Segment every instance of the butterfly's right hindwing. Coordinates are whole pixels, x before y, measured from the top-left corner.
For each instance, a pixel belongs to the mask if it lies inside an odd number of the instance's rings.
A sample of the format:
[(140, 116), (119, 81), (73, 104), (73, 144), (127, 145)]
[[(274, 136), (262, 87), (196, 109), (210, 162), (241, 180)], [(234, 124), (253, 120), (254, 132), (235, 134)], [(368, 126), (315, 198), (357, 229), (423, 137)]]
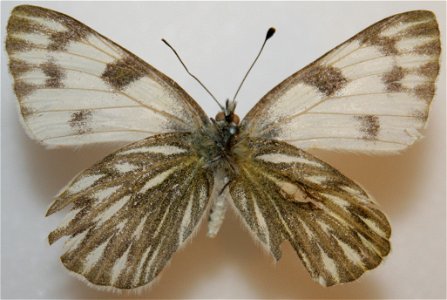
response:
[(384, 214), (378, 210), (376, 203), (355, 183), (327, 164), (299, 149), (282, 142), (259, 139), (247, 139), (247, 154), (238, 159), (238, 171), (232, 179), (229, 186), (235, 208), (257, 240), (278, 260), (281, 256), (280, 245), (285, 239), (290, 242), (313, 279), (326, 286), (352, 281), (361, 276), (364, 272), (377, 266), (390, 251), (390, 226)]
[(191, 132), (208, 123), (208, 118), (200, 107), (177, 83), (136, 56), (82, 23), (64, 14), (36, 6), (22, 5), (14, 8), (7, 26), (6, 49), (9, 56), (9, 68), (14, 80), (14, 90), (17, 96), (24, 126), (31, 138), (48, 147), (71, 146), (95, 143), (119, 142), (134, 141), (157, 134), (180, 131)]
[(60, 258), (66, 268), (80, 275), (94, 285), (124, 289), (131, 289), (148, 284), (156, 277), (170, 259), (173, 254), (188, 238), (197, 226), (208, 203), (213, 183), (211, 173), (204, 167), (201, 159), (191, 147), (189, 133), (178, 133), (154, 136), (127, 146), (112, 154), (79, 175), (61, 192), (49, 208), (48, 214), (52, 214), (68, 205), (72, 206), (65, 222), (49, 235), (50, 244), (64, 236), (68, 237), (65, 243), (65, 252)]

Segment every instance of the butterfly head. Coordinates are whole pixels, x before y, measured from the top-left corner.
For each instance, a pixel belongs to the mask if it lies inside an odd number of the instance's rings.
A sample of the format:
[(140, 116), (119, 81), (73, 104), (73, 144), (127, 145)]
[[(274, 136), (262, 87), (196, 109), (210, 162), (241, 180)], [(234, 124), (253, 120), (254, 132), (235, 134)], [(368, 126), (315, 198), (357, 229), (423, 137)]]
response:
[(237, 133), (239, 124), (240, 123), (240, 119), (238, 115), (234, 113), (236, 107), (236, 103), (235, 101), (231, 101), (227, 99), (225, 104), (225, 108), (216, 115), (215, 120), (217, 122), (225, 125), (224, 127), (229, 131), (230, 135), (233, 135)]

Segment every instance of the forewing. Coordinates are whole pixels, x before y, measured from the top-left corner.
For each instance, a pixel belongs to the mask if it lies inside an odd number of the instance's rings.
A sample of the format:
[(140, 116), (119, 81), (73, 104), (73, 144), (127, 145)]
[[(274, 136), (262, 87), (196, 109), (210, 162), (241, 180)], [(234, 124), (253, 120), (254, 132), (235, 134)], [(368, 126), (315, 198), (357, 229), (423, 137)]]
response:
[(65, 243), (64, 253), (60, 258), (67, 269), (80, 275), (94, 285), (126, 289), (136, 288), (150, 283), (159, 273), (170, 259), (172, 255), (186, 240), (197, 226), (208, 202), (213, 183), (212, 176), (203, 166), (202, 161), (191, 148), (187, 132), (154, 136), (127, 146), (110, 155), (92, 167), (79, 174), (57, 197), (48, 210), (48, 215), (62, 209), (68, 205), (73, 205), (64, 222), (48, 236), (51, 244), (63, 236), (68, 237)]
[(427, 11), (412, 11), (393, 16), (374, 24), (326, 54), (308, 66), (289, 77), (264, 96), (256, 106), (251, 110), (243, 121), (242, 128), (254, 137), (271, 138), (284, 141), (303, 149), (314, 148), (368, 152), (391, 153), (405, 149), (421, 137), (420, 130), (424, 127), (428, 117), (429, 107), (435, 92), (435, 83), (439, 70), (439, 57), (441, 50), (438, 26), (434, 13)]
[(319, 160), (302, 150), (282, 142), (258, 139), (251, 139), (242, 147), (248, 151), (238, 162), (238, 171), (229, 186), (235, 209), (241, 215), (244, 222), (255, 237), (277, 260), (281, 257), (280, 245), (285, 239), (290, 242), (313, 279), (326, 286), (352, 281), (368, 270), (376, 267), (390, 251), (389, 239), (391, 231), (389, 223), (370, 196), (355, 183), (327, 164)]
[(48, 9), (33, 6), (23, 5), (15, 7), (7, 25), (6, 49), (9, 55), (9, 69), (14, 78), (14, 89), (19, 101), (21, 115), (28, 133), (32, 138), (49, 147), (82, 145), (92, 143), (134, 141), (157, 134), (178, 131), (188, 132), (200, 127), (209, 121), (203, 111), (187, 93), (171, 79), (128, 51), (71, 17)]

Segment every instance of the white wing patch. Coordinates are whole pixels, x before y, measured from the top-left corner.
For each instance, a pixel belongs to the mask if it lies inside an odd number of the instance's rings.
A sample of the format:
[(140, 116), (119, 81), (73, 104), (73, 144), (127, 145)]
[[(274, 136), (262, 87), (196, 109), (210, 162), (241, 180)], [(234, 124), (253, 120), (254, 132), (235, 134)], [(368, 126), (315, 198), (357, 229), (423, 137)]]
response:
[(125, 204), (127, 204), (130, 199), (130, 196), (125, 196), (119, 200), (112, 205), (95, 218), (93, 221), (98, 227), (115, 215)]
[(138, 166), (125, 162), (117, 164), (116, 163), (115, 167), (119, 173), (125, 173), (133, 171), (139, 168)]
[(87, 255), (85, 259), (83, 273), (86, 274), (96, 265), (103, 255), (104, 252), (111, 238), (108, 239), (98, 246), (91, 252)]
[(80, 192), (80, 191), (85, 189), (91, 186), (99, 179), (104, 176), (102, 174), (98, 174), (96, 175), (91, 175), (83, 177), (82, 177), (78, 180), (74, 182), (68, 190), (68, 192), (73, 194), (76, 193)]
[(117, 155), (123, 155), (135, 153), (156, 153), (168, 155), (175, 154), (180, 154), (186, 152), (186, 150), (175, 146), (167, 145), (169, 146), (162, 146), (144, 147), (132, 149), (117, 153), (119, 154)]
[(185, 233), (188, 226), (189, 226), (192, 219), (192, 210), (193, 200), (195, 199), (190, 198), (192, 199), (189, 199), (186, 209), (184, 213), (180, 227), (179, 234), (179, 239), (180, 241), (184, 241), (187, 236), (185, 236)]
[(79, 246), (86, 237), (88, 233), (88, 231), (84, 231), (74, 236), (72, 236), (65, 242), (64, 247), (64, 252), (68, 253), (69, 252), (73, 251), (79, 247)]
[(428, 11), (414, 11), (393, 16), (373, 25), (302, 70), (292, 75), (264, 96), (261, 101), (248, 113), (241, 126), (253, 136), (284, 141), (303, 149), (314, 148), (368, 152), (389, 153), (400, 151), (412, 144), (421, 137), (420, 130), (424, 128), (428, 115), (429, 107), (435, 92), (434, 84), (439, 72), (439, 58), (441, 50), (438, 26), (434, 14)]
[(146, 192), (150, 189), (154, 187), (155, 187), (161, 183), (169, 176), (175, 171), (175, 168), (172, 168), (159, 174), (147, 182), (142, 188), (139, 192), (141, 193), (145, 193)]
[(268, 153), (270, 154), (264, 154), (257, 157), (257, 158), (268, 162), (277, 163), (295, 163), (308, 164), (316, 166), (319, 166), (319, 163), (315, 161), (310, 161), (305, 159), (301, 157), (291, 156), (283, 154), (274, 154)]
[(116, 283), (119, 276), (124, 269), (125, 271), (126, 266), (128, 262), (128, 256), (130, 251), (130, 247), (128, 247), (126, 251), (115, 263), (112, 269), (112, 276), (111, 280), (112, 284), (115, 284)]

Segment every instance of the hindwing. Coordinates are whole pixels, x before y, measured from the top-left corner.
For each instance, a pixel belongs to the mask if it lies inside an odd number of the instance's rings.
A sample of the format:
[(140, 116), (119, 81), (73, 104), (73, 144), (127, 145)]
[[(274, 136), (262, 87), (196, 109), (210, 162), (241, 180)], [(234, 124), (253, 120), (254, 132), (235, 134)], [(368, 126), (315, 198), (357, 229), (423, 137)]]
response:
[(178, 133), (154, 136), (124, 147), (78, 175), (57, 197), (48, 210), (49, 215), (68, 205), (72, 206), (64, 223), (48, 235), (51, 244), (63, 236), (68, 237), (61, 260), (66, 268), (80, 275), (94, 285), (114, 287), (120, 289), (132, 289), (149, 283), (156, 277), (170, 259), (172, 255), (187, 239), (197, 226), (208, 203), (213, 183), (212, 174), (203, 167), (203, 162), (190, 147), (188, 133)]
[(300, 149), (282, 142), (260, 139), (246, 139), (248, 154), (239, 160), (238, 171), (229, 186), (230, 192), (235, 208), (257, 240), (278, 260), (281, 256), (280, 245), (285, 240), (289, 241), (303, 262), (313, 279), (326, 286), (352, 281), (368, 270), (377, 266), (390, 251), (390, 226), (384, 214), (379, 210), (377, 205), (367, 193), (355, 183), (332, 167)]

